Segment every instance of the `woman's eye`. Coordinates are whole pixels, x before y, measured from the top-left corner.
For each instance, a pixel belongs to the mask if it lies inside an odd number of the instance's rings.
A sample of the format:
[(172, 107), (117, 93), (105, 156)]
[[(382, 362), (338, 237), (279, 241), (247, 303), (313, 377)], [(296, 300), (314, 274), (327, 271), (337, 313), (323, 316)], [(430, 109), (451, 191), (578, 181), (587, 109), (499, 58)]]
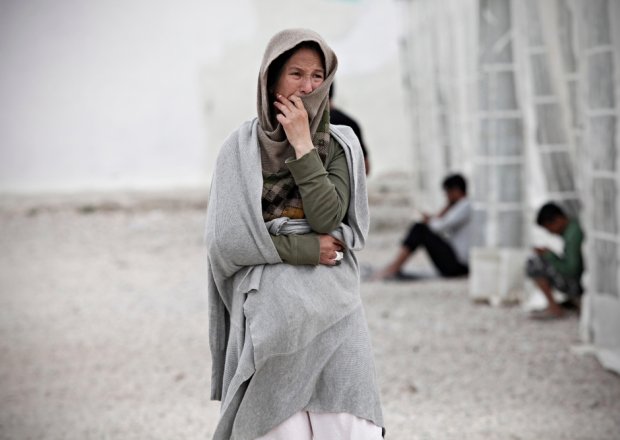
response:
[(291, 72), (291, 75), (295, 77), (299, 77), (301, 76), (299, 72)]

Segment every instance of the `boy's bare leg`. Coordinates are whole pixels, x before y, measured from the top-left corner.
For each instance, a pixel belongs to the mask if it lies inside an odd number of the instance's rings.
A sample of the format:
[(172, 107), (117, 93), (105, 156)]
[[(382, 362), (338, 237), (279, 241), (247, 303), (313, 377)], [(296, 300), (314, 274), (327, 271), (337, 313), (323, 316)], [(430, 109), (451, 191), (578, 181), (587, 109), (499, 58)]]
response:
[(406, 246), (402, 246), (397, 256), (392, 263), (388, 265), (385, 269), (379, 272), (372, 277), (372, 279), (377, 280), (388, 278), (397, 274), (410, 256), (412, 252)]
[(547, 279), (543, 278), (535, 278), (534, 280), (536, 284), (543, 293), (548, 301), (548, 305), (545, 311), (549, 314), (557, 316), (561, 316), (565, 313), (562, 308), (555, 300), (553, 296), (553, 290), (551, 285)]

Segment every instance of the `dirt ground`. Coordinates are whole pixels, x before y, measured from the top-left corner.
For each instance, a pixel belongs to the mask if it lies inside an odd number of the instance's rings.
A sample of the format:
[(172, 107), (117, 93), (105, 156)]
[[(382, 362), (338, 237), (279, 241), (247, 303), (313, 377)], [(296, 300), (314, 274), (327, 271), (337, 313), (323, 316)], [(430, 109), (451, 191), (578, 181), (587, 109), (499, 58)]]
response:
[[(98, 439), (209, 439), (218, 417), (218, 403), (208, 401), (210, 370), (207, 331), (206, 256), (203, 241), (204, 207), (197, 203), (98, 204), (71, 203), (38, 207), (13, 201), (0, 208), (0, 439), (73, 440)], [(620, 439), (620, 377), (602, 369), (593, 356), (575, 354), (574, 346), (579, 345), (577, 317), (546, 323), (530, 321), (519, 307), (497, 308), (472, 303), (467, 297), (467, 280), (429, 280), (403, 283), (364, 283), (362, 291), (374, 347), (389, 440), (430, 439), (597, 439)], [(372, 232), (367, 247), (359, 256), (365, 269), (377, 268), (389, 261), (402, 231), (385, 228)], [(410, 267), (425, 268), (427, 261), (420, 254)]]

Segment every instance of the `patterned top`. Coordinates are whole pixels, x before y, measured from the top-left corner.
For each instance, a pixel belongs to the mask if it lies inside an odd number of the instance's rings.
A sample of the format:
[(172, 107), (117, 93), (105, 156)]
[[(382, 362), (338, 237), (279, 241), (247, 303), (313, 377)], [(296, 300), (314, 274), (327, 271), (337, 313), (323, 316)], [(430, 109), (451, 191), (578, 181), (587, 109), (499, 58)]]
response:
[[(305, 218), (303, 203), (299, 189), (289, 169), (285, 168), (275, 173), (267, 173), (263, 171), (263, 188), (261, 201), (264, 221), (267, 222), (280, 217), (287, 217), (291, 219), (300, 219)], [(326, 160), (330, 141), (328, 133), (327, 141), (323, 135), (315, 140), (315, 146), (324, 165), (326, 165)], [(326, 129), (329, 130), (329, 124)]]

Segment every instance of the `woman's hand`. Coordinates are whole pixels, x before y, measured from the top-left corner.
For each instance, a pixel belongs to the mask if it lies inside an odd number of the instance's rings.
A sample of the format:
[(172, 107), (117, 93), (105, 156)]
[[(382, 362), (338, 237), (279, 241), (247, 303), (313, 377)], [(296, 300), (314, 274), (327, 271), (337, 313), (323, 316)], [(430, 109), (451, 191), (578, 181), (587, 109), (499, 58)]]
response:
[(336, 252), (344, 252), (344, 245), (338, 240), (331, 236), (327, 234), (319, 234), (320, 250), (320, 258), (319, 263), (324, 265), (333, 266), (339, 264), (336, 260), (337, 255)]
[(277, 121), (282, 125), (288, 140), (294, 149), (296, 154), (297, 160), (309, 152), (314, 148), (310, 133), (308, 115), (302, 100), (298, 96), (294, 95), (287, 98), (279, 94), (276, 95), (277, 101), (273, 104), (280, 113), (276, 117)]

